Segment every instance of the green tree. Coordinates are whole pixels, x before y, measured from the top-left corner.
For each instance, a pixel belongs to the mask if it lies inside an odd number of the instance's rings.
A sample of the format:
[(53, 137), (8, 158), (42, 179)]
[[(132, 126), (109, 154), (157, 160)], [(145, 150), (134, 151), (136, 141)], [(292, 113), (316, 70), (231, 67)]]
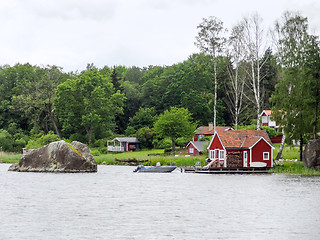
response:
[[(28, 74), (24, 72), (24, 75), (20, 76), (24, 79), (22, 84), (18, 85), (16, 90), (20, 89), (18, 94), (12, 96), (13, 105), (27, 116), (31, 118), (34, 123), (42, 124), (41, 123), (45, 124), (43, 128), (47, 131), (49, 131), (51, 127), (61, 139), (61, 134), (58, 125), (53, 104), (56, 96), (56, 87), (64, 81), (64, 75), (59, 67), (55, 66), (47, 66), (43, 68), (35, 66), (28, 66), (29, 70)], [(52, 123), (50, 128), (48, 125), (48, 122)]]
[(74, 79), (70, 79), (58, 86), (56, 106), (59, 114), (59, 119), (62, 124), (64, 132), (69, 134), (76, 133), (82, 133), (84, 129), (88, 139), (88, 143), (91, 144), (94, 134), (101, 138), (105, 137), (108, 131), (115, 128), (115, 116), (122, 113), (125, 97), (119, 91), (115, 92), (109, 75), (103, 75), (96, 69), (89, 69)]
[(130, 124), (128, 125), (132, 127), (136, 130), (138, 130), (144, 127), (147, 127), (152, 128), (155, 121), (156, 121), (157, 117), (157, 115), (154, 107), (150, 108), (144, 108), (140, 107), (139, 111), (137, 111), (135, 115), (131, 118), (129, 120)]
[(311, 134), (315, 139), (318, 123), (319, 85), (319, 70), (320, 56), (319, 43), (317, 37), (313, 36), (308, 33), (308, 20), (297, 13), (287, 12), (283, 15), (283, 21), (276, 22), (275, 32), (277, 37), (278, 55), (279, 64), (281, 65), (281, 71), (279, 76), (279, 80), (274, 93), (271, 98), (274, 108), (275, 118), (279, 120), (280, 124), (284, 126), (285, 133), (288, 140), (300, 140), (300, 158), (302, 158), (303, 138), (310, 138)]
[(141, 142), (142, 148), (146, 148), (151, 149), (153, 146), (153, 141), (155, 137), (155, 133), (153, 128), (146, 127), (142, 127), (144, 128), (141, 128), (137, 131), (136, 136), (139, 140)]
[(118, 128), (118, 133), (123, 133), (125, 128), (126, 129), (127, 129), (130, 117), (131, 119), (139, 109), (141, 106), (141, 95), (142, 81), (141, 79), (143, 75), (143, 71), (140, 68), (134, 67), (130, 68), (128, 68), (124, 74), (124, 77), (122, 82), (121, 83), (121, 87), (126, 97), (126, 103), (124, 106), (124, 114), (119, 117), (117, 122)]
[(199, 47), (201, 52), (209, 54), (212, 58), (213, 63), (214, 81), (214, 108), (213, 110), (214, 114), (214, 128), (216, 127), (217, 111), (216, 109), (217, 105), (217, 90), (218, 86), (217, 77), (217, 63), (216, 58), (219, 53), (221, 53), (225, 39), (223, 35), (224, 30), (222, 21), (215, 17), (211, 17), (207, 19), (204, 18), (202, 23), (200, 23), (197, 27), (199, 30), (197, 37), (196, 35), (196, 40), (195, 44)]
[(164, 94), (165, 90), (165, 86), (161, 86), (161, 76), (164, 70), (164, 68), (163, 67), (155, 66), (150, 66), (146, 71), (142, 78), (144, 83), (143, 83), (141, 91), (142, 96), (141, 94), (142, 107), (149, 108), (153, 107), (155, 108), (157, 113), (164, 112), (162, 97)]
[(188, 110), (184, 108), (179, 108), (173, 107), (169, 110), (166, 110), (162, 115), (161, 113), (154, 125), (154, 128), (157, 135), (162, 138), (170, 138), (172, 141), (172, 148), (174, 154), (175, 152), (175, 147), (176, 139), (180, 137), (192, 137), (195, 129), (196, 129), (196, 124), (192, 123), (191, 115)]

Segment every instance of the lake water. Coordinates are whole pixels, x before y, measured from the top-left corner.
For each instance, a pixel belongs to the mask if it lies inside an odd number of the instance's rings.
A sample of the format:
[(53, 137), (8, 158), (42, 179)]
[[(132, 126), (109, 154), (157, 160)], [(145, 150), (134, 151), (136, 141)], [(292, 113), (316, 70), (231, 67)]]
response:
[(171, 173), (133, 173), (134, 167), (122, 166), (98, 166), (98, 173), (77, 174), (28, 173), (8, 172), (9, 164), (0, 164), (0, 239), (21, 239), (25, 240), (46, 239), (234, 239), (320, 239), (320, 177), (304, 177), (275, 174), (265, 175), (204, 175), (175, 171)]

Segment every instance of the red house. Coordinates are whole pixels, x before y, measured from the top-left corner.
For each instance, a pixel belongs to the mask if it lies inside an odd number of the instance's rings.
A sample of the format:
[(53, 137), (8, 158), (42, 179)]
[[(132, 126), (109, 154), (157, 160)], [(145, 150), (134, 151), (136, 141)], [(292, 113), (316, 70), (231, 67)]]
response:
[(107, 142), (108, 151), (113, 152), (121, 152), (132, 151), (136, 151), (140, 149), (140, 141), (135, 137), (117, 137), (112, 140)]
[(268, 135), (265, 130), (229, 130), (221, 132), (216, 131), (208, 147), (209, 154), (209, 158), (212, 162), (216, 161), (220, 165), (224, 167), (231, 167), (235, 166), (240, 167), (273, 167), (273, 150), (274, 148)]
[[(272, 112), (271, 110), (263, 110), (263, 111), (260, 116), (261, 116), (261, 122), (262, 126), (265, 126), (273, 128), (277, 131), (281, 130), (278, 128), (280, 127), (276, 122), (271, 116)], [(272, 136), (271, 141), (273, 143), (281, 143), (282, 137), (282, 135), (279, 136), (273, 137)]]
[(201, 155), (203, 154), (204, 146), (209, 143), (206, 141), (190, 141), (186, 147), (188, 150), (188, 155), (195, 156)]
[(279, 124), (278, 126), (276, 122), (271, 116), (272, 112), (271, 110), (263, 110), (263, 112), (259, 115), (261, 116), (261, 120), (262, 126), (266, 126), (277, 129), (279, 128)]
[(215, 132), (216, 131), (220, 132), (225, 131), (231, 129), (231, 127), (226, 127), (216, 126), (216, 129), (214, 129), (213, 123), (209, 123), (208, 126), (201, 126), (197, 129), (195, 131), (195, 135), (193, 139), (193, 141), (197, 141), (201, 140), (202, 137), (211, 136), (213, 136)]

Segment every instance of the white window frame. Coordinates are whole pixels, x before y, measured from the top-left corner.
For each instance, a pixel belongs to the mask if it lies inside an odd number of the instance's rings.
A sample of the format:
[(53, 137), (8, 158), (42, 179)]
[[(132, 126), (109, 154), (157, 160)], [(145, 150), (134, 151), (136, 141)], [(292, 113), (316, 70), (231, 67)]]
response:
[(223, 150), (219, 150), (219, 160), (224, 160), (225, 158), (225, 151)]
[(190, 147), (189, 149), (189, 153), (192, 154), (194, 154), (194, 148)]
[[(270, 153), (268, 152), (263, 152), (263, 160), (266, 161), (270, 160)], [(265, 157), (265, 153), (267, 156), (268, 157)]]
[(264, 123), (268, 123), (269, 121), (268, 120), (268, 116), (262, 116), (261, 122)]
[(216, 158), (215, 157), (215, 150), (210, 150), (209, 154), (209, 158), (212, 159)]

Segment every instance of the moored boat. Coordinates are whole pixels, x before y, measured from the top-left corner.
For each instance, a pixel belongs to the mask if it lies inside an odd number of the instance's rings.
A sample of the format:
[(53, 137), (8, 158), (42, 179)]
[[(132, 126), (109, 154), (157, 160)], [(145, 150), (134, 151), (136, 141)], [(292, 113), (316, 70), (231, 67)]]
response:
[(132, 172), (146, 172), (163, 173), (169, 173), (176, 169), (178, 167), (174, 166), (146, 166), (140, 165)]

